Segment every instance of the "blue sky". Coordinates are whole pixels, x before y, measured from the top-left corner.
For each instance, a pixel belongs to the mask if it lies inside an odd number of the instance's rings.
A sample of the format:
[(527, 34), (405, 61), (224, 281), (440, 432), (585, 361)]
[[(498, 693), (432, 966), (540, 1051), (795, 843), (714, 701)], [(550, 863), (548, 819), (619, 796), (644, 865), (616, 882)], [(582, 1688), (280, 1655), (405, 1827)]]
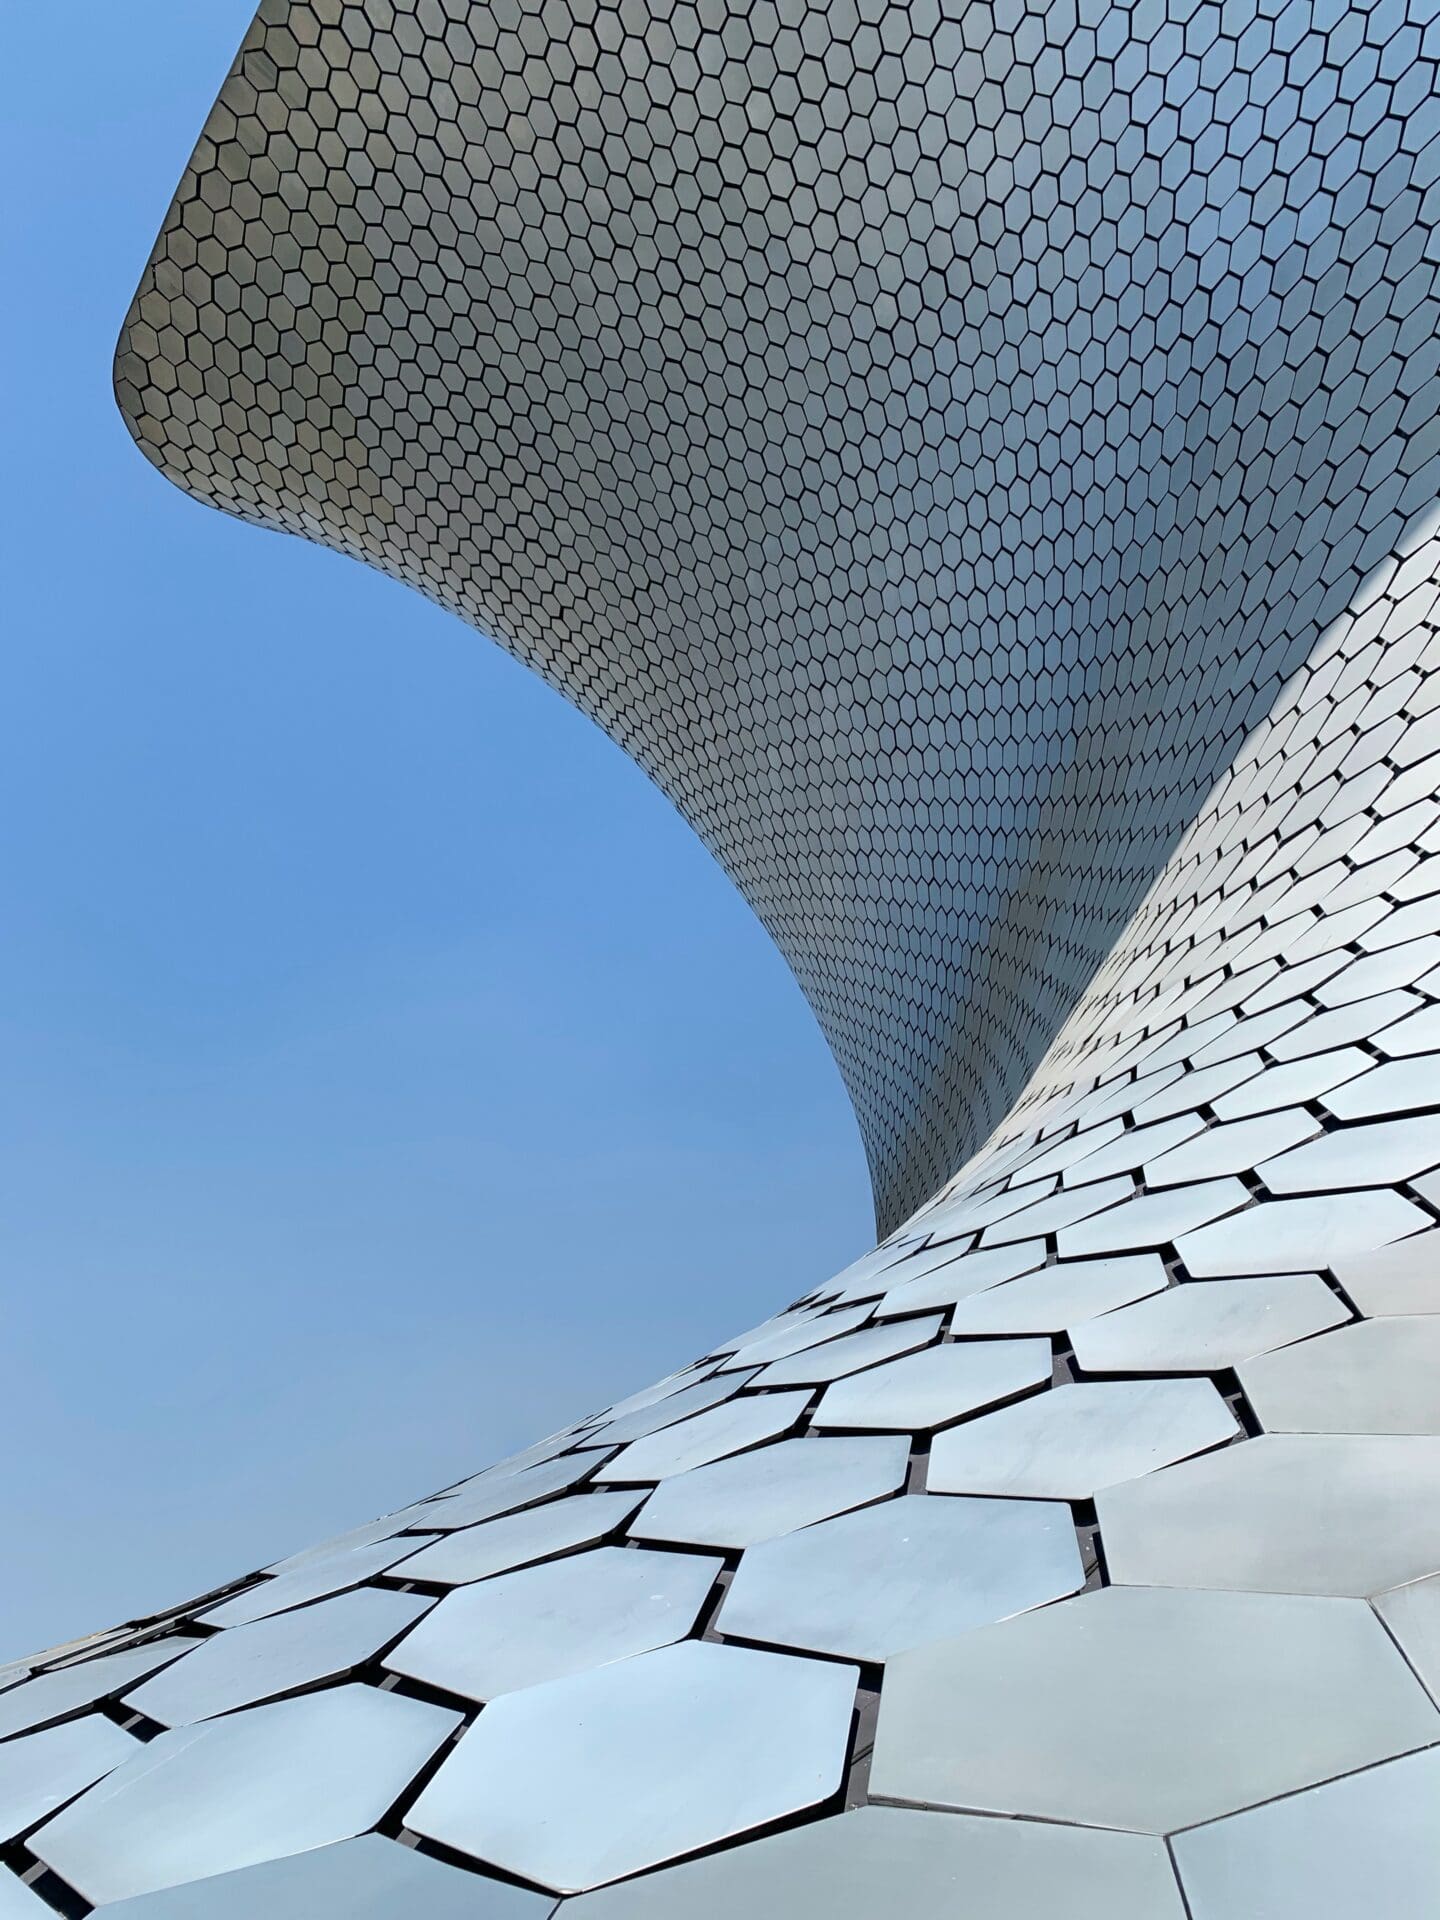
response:
[(167, 487), (131, 447), (108, 392), (113, 340), (168, 200), (252, 10), (251, 0), (149, 0), (138, 9), (76, 1), (9, 15), (3, 140), (5, 457), (0, 473), (7, 606), (0, 652), (0, 1330), (4, 1353), (0, 1416), (0, 1659), (164, 1605), (432, 1488), (655, 1376), (802, 1291), (870, 1244), (872, 1215), (862, 1153), (838, 1076), (798, 990), (755, 919), (668, 804), (599, 732), (477, 634), (378, 576), (317, 549), (225, 521)]

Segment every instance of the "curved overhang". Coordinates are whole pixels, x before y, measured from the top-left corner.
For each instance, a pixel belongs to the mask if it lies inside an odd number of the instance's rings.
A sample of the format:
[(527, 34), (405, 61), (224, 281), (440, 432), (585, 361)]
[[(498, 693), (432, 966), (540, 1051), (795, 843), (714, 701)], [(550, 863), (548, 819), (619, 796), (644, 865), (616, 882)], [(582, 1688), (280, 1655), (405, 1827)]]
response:
[(1373, 87), (1338, 134), (1330, 84), (1204, 8), (1187, 35), (1157, 8), (1085, 24), (1070, 6), (587, 3), (265, 0), (208, 119), (125, 324), (115, 367), (121, 411), (147, 457), (198, 500), (347, 552), (422, 590), (526, 661), (617, 739), (682, 811), (769, 928), (818, 1014), (860, 1119), (883, 1231), (908, 1215), (998, 1123), (1239, 743), (1436, 482), (1435, 293), (1422, 266), (1429, 124), (1415, 66)]

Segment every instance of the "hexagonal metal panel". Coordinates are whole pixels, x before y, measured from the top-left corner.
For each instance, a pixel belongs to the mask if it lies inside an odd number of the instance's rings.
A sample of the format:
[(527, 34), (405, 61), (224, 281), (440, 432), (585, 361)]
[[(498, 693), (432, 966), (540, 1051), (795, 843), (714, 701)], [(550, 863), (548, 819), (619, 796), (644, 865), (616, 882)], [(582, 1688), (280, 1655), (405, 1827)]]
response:
[(1085, 1576), (1068, 1507), (1039, 1501), (970, 1500), (926, 1495), (902, 1497), (834, 1518), (747, 1550), (723, 1600), (715, 1625), (726, 1635), (873, 1662), (884, 1661), (897, 1652), (1048, 1602), (1083, 1586)]
[(1112, 1588), (1082, 1596), (900, 1656), (890, 1665), (882, 1698), (870, 1780), (871, 1796), (1160, 1834), (1211, 1819), (1440, 1740), (1440, 1716), (1367, 1606), (1358, 1601), (1252, 1594)]
[(691, 1641), (515, 1694), (489, 1705), (406, 1814), (411, 1829), (523, 1878), (566, 1893), (597, 1886), (775, 1820), (828, 1798), (842, 1778), (857, 1673), (854, 1667)]

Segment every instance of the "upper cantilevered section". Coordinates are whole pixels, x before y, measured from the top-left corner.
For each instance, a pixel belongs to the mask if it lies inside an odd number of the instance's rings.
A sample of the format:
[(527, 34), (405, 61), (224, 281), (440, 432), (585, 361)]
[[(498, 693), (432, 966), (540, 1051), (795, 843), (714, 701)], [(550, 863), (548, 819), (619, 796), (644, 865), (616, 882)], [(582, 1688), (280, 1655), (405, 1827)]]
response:
[(997, 1123), (1237, 746), (1437, 481), (1435, 33), (1402, 5), (981, 4), (981, 0), (852, 1), (266, 0), (206, 125), (126, 324), (116, 364), (120, 406), (148, 457), (199, 499), (361, 556), (453, 609), (531, 664), (625, 746), (692, 822), (774, 934), (821, 1019), (857, 1108), (885, 1229), (917, 1205)]

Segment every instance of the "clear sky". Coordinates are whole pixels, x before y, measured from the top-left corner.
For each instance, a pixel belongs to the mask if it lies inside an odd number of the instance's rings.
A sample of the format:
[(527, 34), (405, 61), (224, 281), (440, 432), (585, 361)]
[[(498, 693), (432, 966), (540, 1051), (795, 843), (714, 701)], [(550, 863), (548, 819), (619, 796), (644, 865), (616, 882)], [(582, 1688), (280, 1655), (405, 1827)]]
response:
[(252, 0), (75, 0), (9, 11), (2, 115), (5, 623), (0, 648), (0, 1540), (0, 1659), (160, 1607), (436, 1487), (649, 1380), (812, 1285), (870, 1244), (872, 1216), (862, 1153), (838, 1076), (800, 993), (749, 910), (665, 800), (597, 730), (473, 631), (355, 563), (211, 514), (162, 482), (129, 443), (108, 389), (113, 341), (170, 196), (252, 10)]

